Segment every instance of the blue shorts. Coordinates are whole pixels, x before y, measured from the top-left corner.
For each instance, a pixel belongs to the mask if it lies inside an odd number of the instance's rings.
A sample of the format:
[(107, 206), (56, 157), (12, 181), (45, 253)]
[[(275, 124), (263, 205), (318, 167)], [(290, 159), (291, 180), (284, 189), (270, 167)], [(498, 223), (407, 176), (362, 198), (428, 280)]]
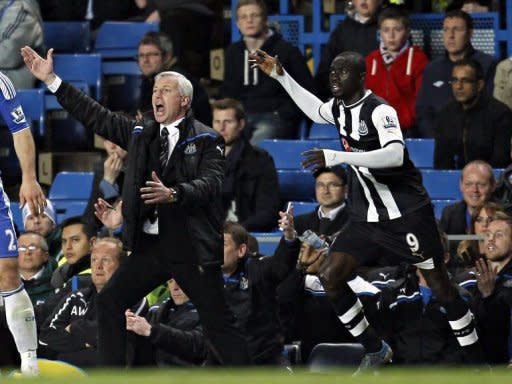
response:
[(16, 235), (13, 223), (12, 215), (10, 209), (10, 203), (8, 198), (3, 189), (3, 185), (0, 178), (0, 258), (9, 258), (18, 256), (18, 248)]

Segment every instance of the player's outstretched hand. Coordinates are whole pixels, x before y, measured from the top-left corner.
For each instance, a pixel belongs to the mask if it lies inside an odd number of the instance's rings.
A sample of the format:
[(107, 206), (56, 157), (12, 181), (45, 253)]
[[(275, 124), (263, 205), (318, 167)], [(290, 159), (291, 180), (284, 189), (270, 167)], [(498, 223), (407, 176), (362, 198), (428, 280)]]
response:
[(35, 216), (37, 216), (42, 213), (46, 204), (46, 199), (44, 194), (37, 180), (33, 179), (29, 179), (27, 180), (23, 180), (19, 191), (19, 196), (20, 208), (28, 204), (31, 213)]
[(308, 169), (314, 171), (319, 168), (322, 168), (326, 166), (326, 163), (324, 153), (322, 149), (315, 148), (301, 153), (304, 159), (303, 159), (302, 163), (303, 168)]
[(284, 71), (282, 65), (279, 60), (277, 55), (273, 57), (269, 55), (263, 50), (257, 49), (257, 50), (249, 54), (249, 63), (251, 64), (251, 68), (257, 66), (265, 73), (269, 76), (272, 76), (272, 72), (274, 71), (280, 76), (284, 75)]
[(33, 75), (33, 76), (47, 84), (51, 83), (54, 77), (53, 66), (53, 48), (48, 50), (46, 59), (42, 58), (38, 53), (28, 46), (24, 46), (26, 47), (21, 48), (21, 54), (26, 65)]

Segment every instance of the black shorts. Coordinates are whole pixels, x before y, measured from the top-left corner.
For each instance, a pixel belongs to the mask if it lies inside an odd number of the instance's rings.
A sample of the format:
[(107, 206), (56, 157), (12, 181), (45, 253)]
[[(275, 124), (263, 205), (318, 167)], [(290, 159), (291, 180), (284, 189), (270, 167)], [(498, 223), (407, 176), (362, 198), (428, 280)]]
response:
[(436, 266), (442, 264), (444, 253), (432, 206), (429, 204), (400, 218), (383, 222), (349, 222), (335, 240), (330, 249), (331, 252), (341, 252), (349, 254), (356, 258), (362, 266), (375, 266), (379, 260), (384, 259), (387, 264), (394, 265), (404, 262), (411, 264), (424, 263), (417, 266), (423, 269), (433, 269), (432, 261)]

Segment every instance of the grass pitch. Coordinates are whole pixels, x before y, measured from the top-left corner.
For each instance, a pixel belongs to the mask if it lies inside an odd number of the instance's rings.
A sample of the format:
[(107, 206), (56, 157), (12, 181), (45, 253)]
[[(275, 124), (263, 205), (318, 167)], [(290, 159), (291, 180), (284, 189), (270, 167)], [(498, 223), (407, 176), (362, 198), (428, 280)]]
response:
[(335, 384), (343, 383), (366, 384), (439, 384), (451, 383), (472, 384), (512, 384), (512, 369), (494, 369), (490, 371), (477, 371), (470, 369), (450, 369), (442, 367), (433, 367), (428, 369), (420, 368), (383, 368), (377, 375), (369, 374), (351, 378), (352, 371), (334, 370), (324, 373), (312, 373), (305, 370), (295, 370), (293, 374), (274, 369), (235, 369), (231, 368), (207, 369), (153, 369), (141, 370), (137, 369), (125, 370), (87, 370), (87, 377), (79, 378), (59, 377), (56, 373), (44, 375), (36, 379), (19, 379), (2, 377), (2, 382), (13, 382), (21, 380), (25, 382), (37, 382), (37, 384), (64, 383), (103, 384), (197, 384), (286, 384)]

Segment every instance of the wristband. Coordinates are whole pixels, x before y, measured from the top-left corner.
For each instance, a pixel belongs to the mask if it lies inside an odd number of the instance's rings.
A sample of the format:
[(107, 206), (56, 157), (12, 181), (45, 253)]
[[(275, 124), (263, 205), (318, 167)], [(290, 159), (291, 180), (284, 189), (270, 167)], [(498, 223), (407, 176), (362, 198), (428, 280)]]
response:
[(326, 149), (322, 149), (325, 161), (326, 167), (330, 167), (344, 163), (344, 152)]
[(59, 76), (55, 75), (55, 77), (51, 84), (50, 84), (47, 86), (49, 90), (53, 93), (55, 93), (58, 89), (60, 86), (62, 82), (62, 80)]

